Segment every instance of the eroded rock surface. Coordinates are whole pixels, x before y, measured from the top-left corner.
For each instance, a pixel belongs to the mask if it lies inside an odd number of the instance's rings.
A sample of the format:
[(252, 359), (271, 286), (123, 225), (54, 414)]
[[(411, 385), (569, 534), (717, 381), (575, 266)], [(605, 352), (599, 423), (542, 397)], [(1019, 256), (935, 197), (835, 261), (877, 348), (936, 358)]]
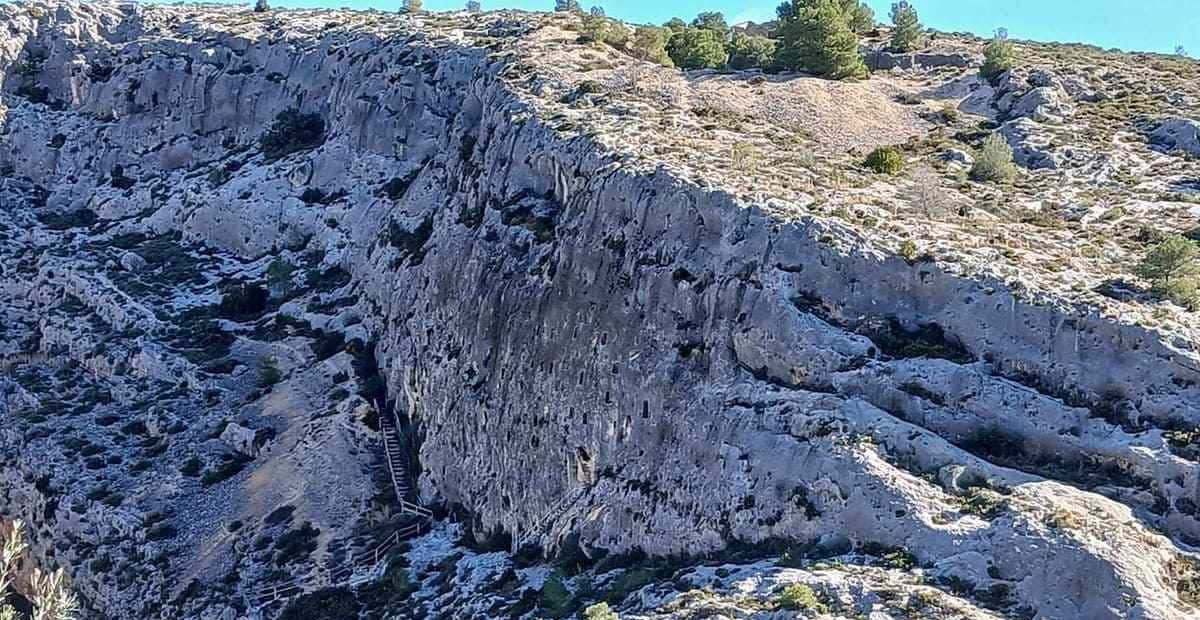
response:
[[(30, 520), (40, 561), (67, 566), (91, 607), (118, 617), (241, 617), (247, 592), (332, 563), (378, 539), (392, 516), (378, 466), (377, 409), (401, 411), (417, 441), (419, 498), (456, 514), (477, 538), (590, 555), (718, 557), (732, 547), (785, 541), (874, 557), (902, 551), (928, 582), (948, 589), (953, 617), (984, 618), (1025, 609), (1045, 618), (1182, 618), (1194, 613), (1200, 488), (1195, 451), (1171, 433), (1200, 425), (1200, 357), (1187, 330), (1160, 331), (1054, 289), (961, 270), (957, 262), (897, 257), (888, 235), (816, 212), (814, 193), (856, 195), (845, 187), (810, 186), (803, 196), (765, 183), (754, 196), (705, 171), (701, 154), (690, 171), (633, 136), (623, 143), (581, 130), (582, 116), (619, 125), (614, 94), (581, 94), (582, 72), (569, 16), (507, 13), (400, 16), (375, 12), (304, 11), (257, 14), (238, 8), (62, 3), (2, 5), (3, 134), (0, 138), (0, 277), (4, 384), (0, 513)], [(879, 103), (892, 142), (925, 134), (933, 124), (887, 97), (902, 88), (889, 83), (838, 85), (792, 76), (755, 87), (781, 91), (781, 124), (846, 92)], [(758, 567), (763, 592), (799, 580), (859, 610), (907, 577), (870, 568), (845, 576)], [(742, 85), (735, 75), (689, 83), (686, 74), (639, 77), (623, 110), (645, 123), (656, 92), (690, 110)], [(984, 96), (994, 119), (1014, 113), (1033, 128), (1070, 117), (1064, 90), (1043, 84), (1003, 105)], [(652, 589), (624, 608), (636, 617), (677, 617), (724, 603), (685, 600)], [(825, 148), (849, 148), (857, 129), (821, 126)], [(601, 87), (613, 87), (623, 76), (602, 49)], [(754, 93), (728, 97), (747, 112), (764, 102)], [(926, 601), (925, 585), (906, 582), (904, 596)], [(663, 131), (692, 131), (663, 117)]]

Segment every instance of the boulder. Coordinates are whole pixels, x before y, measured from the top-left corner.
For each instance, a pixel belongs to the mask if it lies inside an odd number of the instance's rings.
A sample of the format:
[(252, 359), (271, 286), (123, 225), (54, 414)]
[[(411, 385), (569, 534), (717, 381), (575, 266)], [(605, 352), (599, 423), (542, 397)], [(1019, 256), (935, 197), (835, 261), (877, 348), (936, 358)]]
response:
[(941, 159), (952, 166), (964, 168), (970, 168), (974, 163), (974, 157), (965, 151), (960, 149), (950, 148), (946, 148), (940, 155)]
[(1009, 118), (1028, 118), (1038, 122), (1061, 122), (1067, 117), (1073, 114), (1074, 110), (1065, 91), (1058, 87), (1050, 86), (1040, 86), (1029, 91), (1016, 100), (1009, 111)]
[(998, 131), (1006, 140), (1013, 150), (1014, 162), (1018, 165), (1028, 169), (1058, 169), (1060, 163), (1050, 146), (1050, 137), (1045, 135), (1039, 130), (1038, 123), (1028, 118), (1017, 118), (1002, 125)]
[(121, 268), (130, 272), (140, 272), (146, 267), (147, 263), (141, 256), (133, 252), (125, 252), (120, 259)]
[(256, 439), (257, 434), (255, 430), (248, 428), (236, 423), (231, 422), (226, 427), (220, 436), (221, 441), (225, 443), (235, 450), (243, 454), (252, 458), (257, 456), (261, 447), (258, 443)]
[(1150, 144), (1154, 147), (1165, 152), (1176, 151), (1182, 151), (1193, 156), (1200, 156), (1200, 122), (1192, 119), (1175, 117), (1162, 120), (1150, 133)]
[(920, 68), (932, 68), (951, 67), (966, 68), (978, 63), (977, 59), (971, 55), (963, 53), (941, 53), (931, 52), (897, 53), (880, 50), (870, 50), (865, 53), (867, 65), (873, 71), (883, 71), (895, 69), (910, 70)]

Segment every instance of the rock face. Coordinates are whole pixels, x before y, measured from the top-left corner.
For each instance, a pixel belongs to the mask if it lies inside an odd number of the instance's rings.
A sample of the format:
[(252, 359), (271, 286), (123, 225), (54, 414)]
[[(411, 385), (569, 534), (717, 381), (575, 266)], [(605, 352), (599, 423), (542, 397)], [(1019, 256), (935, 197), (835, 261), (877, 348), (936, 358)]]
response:
[(1200, 122), (1185, 118), (1169, 118), (1161, 121), (1150, 135), (1151, 143), (1167, 150), (1179, 150), (1194, 156), (1200, 156)]
[[(73, 360), (81, 379), (113, 388), (114, 412), (144, 421), (151, 438), (181, 423), (192, 442), (252, 459), (247, 473), (203, 488), (183, 479), (173, 491), (115, 472), (104, 479), (145, 499), (158, 492), (197, 503), (173, 514), (196, 523), (177, 547), (209, 572), (175, 564), (154, 579), (105, 580), (81, 551), (61, 556), (95, 608), (168, 617), (239, 615), (231, 600), (272, 579), (265, 561), (232, 520), (273, 527), (269, 513), (318, 524), (317, 557), (336, 558), (372, 506), (370, 396), (351, 397), (339, 375), (369, 383), (376, 365), (390, 400), (414, 430), (421, 500), (463, 514), (479, 538), (492, 534), (552, 551), (575, 544), (586, 554), (701, 555), (782, 538), (830, 548), (905, 549), (936, 578), (1047, 618), (1182, 618), (1191, 613), (1193, 568), (1179, 540), (1200, 540), (1197, 461), (1173, 454), (1163, 434), (1168, 425), (1200, 424), (1200, 357), (1190, 343), (1059, 300), (1038, 298), (998, 280), (969, 278), (934, 262), (906, 261), (845, 223), (810, 215), (782, 218), (765, 203), (638, 165), (543, 115), (545, 82), (521, 44), (563, 36), (553, 17), (506, 13), (425, 17), (345, 12), (252, 13), (235, 8), (33, 3), (0, 7), (9, 36), (0, 45), (5, 130), (0, 138), (6, 265), (2, 280), (9, 356), (37, 352)], [(63, 529), (93, 548), (104, 542), (88, 526), (137, 530), (148, 508), (72, 492), (84, 511), (49, 519), (44, 460), (5, 465), (1, 509), (39, 521), (42, 561)], [(39, 394), (33, 379), (13, 381), (0, 405), (6, 447), (19, 451)], [(168, 294), (113, 274), (161, 269), (152, 248), (187, 248), (157, 274), (196, 260), (202, 267)], [(125, 376), (168, 381), (195, 399), (167, 410), (131, 413), (139, 384)], [(205, 590), (203, 577), (231, 568), (207, 557), (224, 543), (245, 554), (241, 583)], [(294, 296), (255, 304), (250, 293), (213, 295), (221, 277), (263, 283)], [(80, 340), (80, 322), (54, 318), (70, 309), (116, 333), (108, 347)], [(211, 329), (169, 340), (198, 307), (213, 309)], [(136, 232), (138, 258), (104, 269), (103, 253), (129, 243)], [(222, 340), (227, 351), (201, 365), (179, 351)], [(136, 534), (129, 552), (161, 550), (153, 535)], [(825, 577), (831, 588), (850, 589), (879, 576), (841, 580)], [(276, 359), (284, 380), (274, 385), (261, 360)], [(183, 460), (191, 444), (175, 441), (167, 454)], [(277, 436), (259, 457), (255, 433)], [(78, 257), (54, 252), (66, 238)], [(321, 357), (331, 333), (337, 355)]]

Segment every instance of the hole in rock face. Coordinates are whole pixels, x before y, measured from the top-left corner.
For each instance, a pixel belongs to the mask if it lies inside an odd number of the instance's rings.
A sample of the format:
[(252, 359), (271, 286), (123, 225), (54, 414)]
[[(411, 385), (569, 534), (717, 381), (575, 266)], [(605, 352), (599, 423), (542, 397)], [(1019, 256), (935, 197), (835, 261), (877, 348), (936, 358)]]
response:
[(596, 480), (595, 465), (589, 452), (582, 447), (576, 447), (575, 451), (576, 461), (576, 478), (580, 483), (587, 484), (591, 484)]

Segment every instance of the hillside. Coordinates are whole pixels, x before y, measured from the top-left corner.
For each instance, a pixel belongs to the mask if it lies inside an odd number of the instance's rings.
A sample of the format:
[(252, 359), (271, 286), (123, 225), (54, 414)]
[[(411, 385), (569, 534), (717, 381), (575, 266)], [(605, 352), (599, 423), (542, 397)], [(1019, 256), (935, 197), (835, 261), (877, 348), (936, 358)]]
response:
[[(504, 11), (403, 15), (343, 10), (251, 12), (247, 7), (59, 2), (2, 4), (0, 11), (0, 325), (0, 526), (26, 521), (35, 565), (66, 569), (91, 618), (525, 618), (573, 616), (604, 600), (625, 619), (716, 617), (1179, 619), (1200, 614), (1200, 318), (1140, 277), (1139, 263), (1168, 234), (1200, 235), (1200, 64), (1181, 58), (1014, 41), (1019, 66), (990, 80), (979, 77), (983, 40), (938, 32), (915, 54), (886, 53), (886, 30), (862, 38), (870, 78), (837, 82), (797, 72), (682, 70), (636, 59), (627, 48), (581, 38), (581, 16)], [(1006, 182), (974, 181), (969, 171), (989, 135), (1011, 146), (1018, 171)], [(877, 173), (863, 163), (877, 147), (896, 147), (904, 163), (896, 174)]]

